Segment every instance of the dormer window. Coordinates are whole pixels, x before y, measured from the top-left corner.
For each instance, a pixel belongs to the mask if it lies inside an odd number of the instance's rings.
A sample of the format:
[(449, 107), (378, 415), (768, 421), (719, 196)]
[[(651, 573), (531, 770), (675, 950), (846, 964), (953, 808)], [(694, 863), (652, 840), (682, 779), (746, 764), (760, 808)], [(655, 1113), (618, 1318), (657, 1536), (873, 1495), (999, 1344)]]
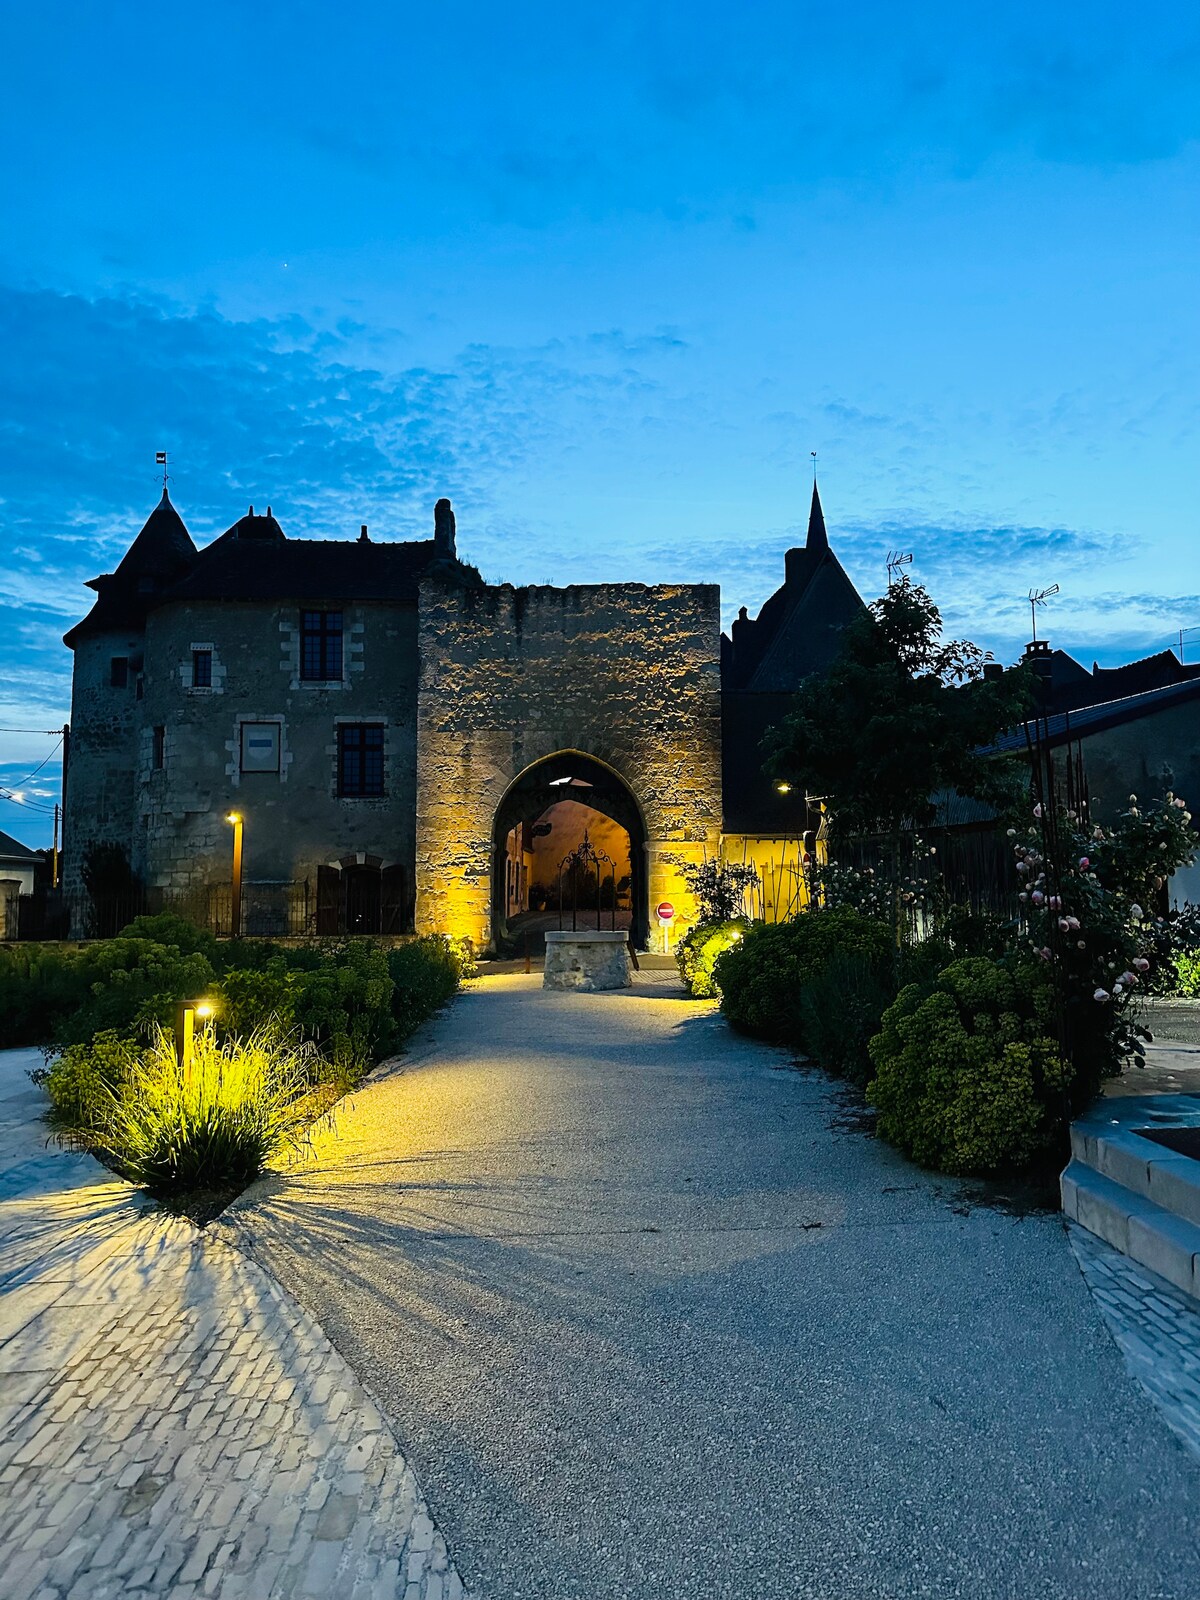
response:
[(197, 649), (192, 651), (192, 688), (208, 689), (212, 687), (212, 651), (205, 649)]
[(343, 676), (343, 617), (340, 611), (303, 610), (301, 614), (301, 681), (318, 682), (341, 681)]

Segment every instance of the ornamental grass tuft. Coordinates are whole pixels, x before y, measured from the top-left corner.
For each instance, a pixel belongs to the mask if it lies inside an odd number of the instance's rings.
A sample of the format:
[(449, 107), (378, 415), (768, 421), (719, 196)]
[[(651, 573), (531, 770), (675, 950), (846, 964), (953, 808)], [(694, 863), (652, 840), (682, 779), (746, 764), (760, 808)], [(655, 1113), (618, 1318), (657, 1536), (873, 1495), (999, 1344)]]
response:
[(171, 1036), (159, 1028), (149, 1049), (130, 1060), (120, 1083), (107, 1090), (91, 1143), (122, 1175), (158, 1194), (246, 1185), (261, 1173), (273, 1156), (300, 1141), (313, 1114), (317, 1060), (313, 1046), (280, 1040), (277, 1032), (264, 1030), (219, 1043), (209, 1031), (198, 1034), (189, 1066), (179, 1065)]

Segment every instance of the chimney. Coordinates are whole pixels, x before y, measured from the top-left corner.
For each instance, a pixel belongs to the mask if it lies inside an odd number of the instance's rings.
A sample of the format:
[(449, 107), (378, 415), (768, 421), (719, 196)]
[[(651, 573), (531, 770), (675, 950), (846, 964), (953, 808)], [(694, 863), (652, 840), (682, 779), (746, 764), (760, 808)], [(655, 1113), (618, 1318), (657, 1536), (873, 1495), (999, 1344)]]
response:
[(360, 528), (359, 543), (369, 542), (368, 525), (364, 523)]
[(436, 502), (434, 510), (434, 541), (439, 555), (452, 558), (456, 557), (456, 524), (451, 502), (448, 498), (441, 498)]

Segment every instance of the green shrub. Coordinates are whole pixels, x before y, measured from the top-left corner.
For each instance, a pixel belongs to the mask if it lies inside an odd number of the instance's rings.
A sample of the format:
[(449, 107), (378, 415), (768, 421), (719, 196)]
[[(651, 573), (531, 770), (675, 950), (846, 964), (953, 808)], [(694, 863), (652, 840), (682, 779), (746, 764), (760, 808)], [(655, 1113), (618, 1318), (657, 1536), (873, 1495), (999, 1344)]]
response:
[(290, 1034), (297, 1027), (297, 997), (303, 990), (307, 974), (290, 970), (287, 961), (280, 955), (275, 955), (264, 966), (226, 970), (213, 988), (218, 1030), (227, 1035), (249, 1034), (257, 1027), (271, 1026), (278, 1034)]
[(868, 1042), (878, 1031), (883, 1014), (895, 997), (896, 989), (893, 964), (875, 957), (840, 953), (806, 979), (800, 994), (798, 1012), (804, 1048), (828, 1071), (864, 1089), (872, 1073)]
[(155, 1025), (172, 1026), (176, 1003), (205, 995), (211, 989), (215, 975), (209, 961), (202, 953), (184, 954), (173, 946), (158, 945), (150, 941), (121, 936), (85, 947), (75, 958), (88, 990), (81, 1003), (58, 1017), (54, 1029), (55, 1039), (65, 1045), (86, 1042), (102, 1031), (113, 1030), (130, 1035), (146, 1032)]
[(123, 938), (146, 940), (161, 945), (174, 947), (185, 955), (201, 953), (216, 967), (219, 963), (222, 946), (211, 933), (182, 917), (172, 913), (139, 916), (120, 931)]
[(806, 987), (835, 960), (857, 958), (884, 971), (894, 957), (891, 932), (886, 925), (846, 907), (832, 910), (808, 911), (785, 923), (752, 925), (741, 941), (725, 951), (716, 962), (713, 976), (722, 994), (722, 1010), (734, 1026), (756, 1035), (802, 1049), (806, 1047), (803, 998)]
[(441, 935), (422, 937), (391, 949), (387, 956), (387, 965), (394, 988), (392, 995), (393, 1043), (401, 1042), (412, 1034), (425, 1020), (449, 1001), (457, 991), (463, 979), (473, 973), (470, 951)]
[(58, 1020), (83, 1003), (89, 992), (88, 980), (76, 961), (76, 951), (65, 952), (53, 946), (23, 944), (0, 947), (0, 1048), (50, 1044), (54, 1036)]
[(1068, 1077), (1051, 1030), (1051, 993), (1045, 975), (1030, 966), (1012, 966), (981, 956), (952, 962), (931, 984), (908, 984), (883, 1015), (881, 1029), (869, 1046), (876, 1074), (867, 1091), (868, 1100), (879, 1109), (879, 1133), (922, 1165), (953, 1174), (982, 1173), (1025, 1165), (1054, 1141), (1062, 1126), (1063, 1091)]
[(701, 922), (691, 929), (676, 948), (676, 959), (682, 981), (689, 994), (696, 998), (712, 998), (720, 995), (715, 976), (715, 965), (719, 957), (744, 937), (748, 924), (740, 918)]
[(159, 1030), (150, 1049), (134, 1055), (118, 1085), (106, 1089), (98, 1102), (93, 1144), (123, 1175), (157, 1193), (244, 1185), (260, 1174), (272, 1155), (300, 1139), (312, 1113), (313, 1049), (280, 1041), (273, 1033), (257, 1033), (244, 1040), (218, 1041), (209, 1031), (198, 1033), (190, 1066), (180, 1067), (171, 1037)]
[(70, 1045), (46, 1067), (31, 1073), (33, 1080), (45, 1087), (51, 1106), (51, 1121), (59, 1128), (82, 1134), (97, 1126), (101, 1108), (109, 1094), (121, 1088), (139, 1054), (139, 1045), (135, 1040), (111, 1030), (104, 1030), (88, 1041)]
[(1200, 998), (1200, 951), (1184, 951), (1177, 955), (1174, 962), (1176, 977), (1176, 991), (1179, 995), (1189, 998)]

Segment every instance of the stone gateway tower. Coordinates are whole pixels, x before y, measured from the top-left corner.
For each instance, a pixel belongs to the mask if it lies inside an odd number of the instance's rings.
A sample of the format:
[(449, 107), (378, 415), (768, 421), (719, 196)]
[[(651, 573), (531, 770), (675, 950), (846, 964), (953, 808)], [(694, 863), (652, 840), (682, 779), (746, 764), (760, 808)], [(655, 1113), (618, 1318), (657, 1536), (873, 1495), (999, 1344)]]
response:
[[(822, 537), (787, 555), (787, 580), (753, 625), (743, 621), (722, 641), (718, 589), (711, 585), (489, 586), (458, 556), (451, 502), (437, 502), (431, 540), (395, 541), (289, 539), (271, 511), (249, 513), (199, 551), (166, 493), (114, 573), (92, 581), (98, 597), (89, 615), (65, 636), (75, 655), (71, 753), (67, 772), (64, 883), (80, 901), (89, 863), (120, 861), (148, 905), (173, 905), (228, 932), (231, 811), (245, 819), (244, 932), (275, 935), (445, 932), (497, 950), (518, 949), (569, 913), (650, 939), (656, 905), (670, 900), (680, 928), (696, 920), (685, 868), (720, 853), (754, 853), (797, 833), (795, 817), (764, 821), (758, 733), (794, 678), (833, 654), (842, 620), (861, 604)], [(739, 749), (737, 778), (730, 784), (729, 742)]]

